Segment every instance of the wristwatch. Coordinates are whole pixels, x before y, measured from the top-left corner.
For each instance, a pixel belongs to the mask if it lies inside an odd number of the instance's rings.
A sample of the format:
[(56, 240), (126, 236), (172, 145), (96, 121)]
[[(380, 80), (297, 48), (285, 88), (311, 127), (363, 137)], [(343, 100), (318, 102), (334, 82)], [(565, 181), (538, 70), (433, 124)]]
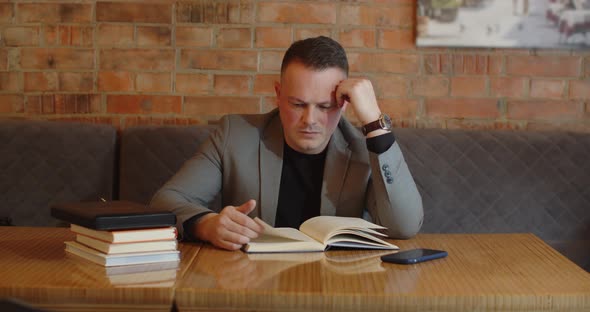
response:
[(366, 135), (371, 132), (375, 130), (381, 129), (390, 131), (392, 127), (391, 118), (386, 114), (382, 113), (378, 119), (374, 121), (364, 125), (361, 129), (363, 134)]

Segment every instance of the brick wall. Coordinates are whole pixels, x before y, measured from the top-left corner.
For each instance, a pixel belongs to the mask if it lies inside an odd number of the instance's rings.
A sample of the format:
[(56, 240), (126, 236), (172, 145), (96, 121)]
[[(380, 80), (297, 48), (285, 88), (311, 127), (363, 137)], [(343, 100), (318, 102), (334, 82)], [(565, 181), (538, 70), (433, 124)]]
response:
[(559, 128), (590, 132), (590, 52), (582, 50), (438, 49), (418, 49), (414, 46), (415, 18), (415, 0), (285, 1), (246, 0), (148, 1), (42, 1), (17, 0), (0, 3), (0, 116), (70, 120), (115, 124), (118, 128), (140, 124), (173, 124), (206, 123), (226, 113), (255, 113), (268, 111), (273, 105), (273, 80), (278, 77), (280, 62), (285, 49), (295, 40), (316, 35), (329, 35), (339, 40), (347, 50), (353, 76), (367, 76), (373, 81), (383, 110), (394, 116), (397, 126), (413, 127), (529, 129)]

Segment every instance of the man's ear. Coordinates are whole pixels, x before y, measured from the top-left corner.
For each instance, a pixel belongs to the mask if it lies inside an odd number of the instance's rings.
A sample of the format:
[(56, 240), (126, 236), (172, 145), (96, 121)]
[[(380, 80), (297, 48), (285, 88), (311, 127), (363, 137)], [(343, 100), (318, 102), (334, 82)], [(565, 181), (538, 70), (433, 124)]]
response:
[(275, 81), (274, 84), (275, 93), (276, 95), (275, 104), (278, 108), (279, 99), (280, 97), (281, 85), (279, 81)]

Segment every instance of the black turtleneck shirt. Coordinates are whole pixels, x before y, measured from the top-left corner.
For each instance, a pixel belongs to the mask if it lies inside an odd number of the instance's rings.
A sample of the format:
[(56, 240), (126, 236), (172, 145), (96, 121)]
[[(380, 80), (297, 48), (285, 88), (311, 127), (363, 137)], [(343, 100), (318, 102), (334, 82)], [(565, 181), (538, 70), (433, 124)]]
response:
[(289, 227), (298, 228), (302, 222), (310, 218), (320, 215), (320, 202), (326, 151), (327, 149), (318, 154), (305, 154), (294, 150), (285, 143), (283, 154), (283, 164), (279, 192), (278, 203), (275, 223), (275, 227)]
[[(323, 180), (323, 174), (327, 147), (321, 154), (305, 154), (295, 151), (285, 143), (283, 154), (283, 163), (275, 223), (275, 227), (289, 227), (298, 228), (305, 221), (310, 218), (320, 215), (321, 203), (321, 195)], [(368, 150), (374, 153), (381, 154), (391, 147), (395, 140), (392, 133), (377, 136), (366, 140)]]

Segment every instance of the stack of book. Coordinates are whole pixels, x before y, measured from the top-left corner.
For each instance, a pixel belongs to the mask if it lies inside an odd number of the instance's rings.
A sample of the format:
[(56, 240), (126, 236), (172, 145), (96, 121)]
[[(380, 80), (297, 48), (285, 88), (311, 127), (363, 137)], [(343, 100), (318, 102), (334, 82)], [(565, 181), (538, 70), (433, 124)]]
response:
[(175, 227), (165, 227), (145, 229), (105, 231), (99, 231), (72, 224), (70, 230), (76, 234), (76, 241), (66, 241), (66, 251), (106, 267), (161, 262), (179, 261), (179, 251), (177, 250), (176, 231)]
[(171, 262), (178, 262), (180, 258), (177, 242), (177, 232), (174, 226), (176, 219), (174, 214), (164, 211), (151, 211), (145, 206), (130, 202), (122, 201), (114, 201), (112, 202), (73, 203), (57, 205), (52, 208), (52, 216), (71, 223), (70, 230), (77, 235), (74, 241), (67, 241), (65, 250), (69, 253), (86, 259), (106, 267)]

